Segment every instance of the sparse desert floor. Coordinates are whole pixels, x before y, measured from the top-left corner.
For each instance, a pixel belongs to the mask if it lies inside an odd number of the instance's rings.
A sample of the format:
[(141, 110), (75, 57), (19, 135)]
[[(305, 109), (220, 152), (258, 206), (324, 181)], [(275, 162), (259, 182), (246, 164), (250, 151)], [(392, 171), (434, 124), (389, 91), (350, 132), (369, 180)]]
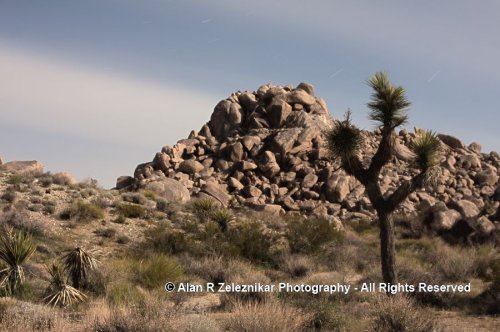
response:
[[(377, 226), (370, 220), (342, 220), (343, 228), (335, 227), (323, 219), (296, 215), (279, 216), (257, 213), (238, 206), (223, 210), (210, 200), (197, 200), (185, 205), (166, 202), (150, 192), (128, 193), (101, 189), (92, 184), (73, 184), (63, 176), (47, 174), (35, 177), (0, 173), (0, 224), (3, 232), (10, 228), (32, 233), (37, 252), (23, 265), (27, 280), (14, 294), (0, 298), (0, 330), (11, 331), (49, 330), (54, 331), (362, 331), (496, 331), (500, 325), (498, 290), (500, 263), (498, 249), (490, 245), (463, 247), (448, 245), (438, 238), (397, 238), (399, 279), (401, 283), (472, 283), (472, 292), (464, 294), (434, 293), (417, 293), (389, 298), (385, 294), (353, 292), (346, 294), (274, 293), (249, 292), (245, 293), (167, 293), (162, 289), (166, 281), (200, 284), (221, 282), (241, 284), (276, 284), (283, 282), (298, 284), (329, 284), (342, 283), (356, 285), (380, 281)], [(81, 290), (88, 297), (85, 301), (63, 307), (46, 306), (43, 300), (51, 280), (46, 268), (76, 246), (95, 254), (99, 262), (97, 268), (91, 271)], [(398, 230), (399, 235), (404, 234), (402, 226)]]

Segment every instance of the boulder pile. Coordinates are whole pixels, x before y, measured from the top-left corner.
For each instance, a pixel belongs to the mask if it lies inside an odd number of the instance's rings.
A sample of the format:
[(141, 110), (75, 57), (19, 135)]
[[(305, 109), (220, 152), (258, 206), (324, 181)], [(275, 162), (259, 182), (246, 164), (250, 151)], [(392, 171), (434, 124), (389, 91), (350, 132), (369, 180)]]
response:
[[(251, 92), (236, 92), (216, 105), (209, 121), (198, 132), (192, 131), (188, 138), (179, 140), (174, 146), (165, 145), (154, 157), (152, 161), (138, 165), (133, 177), (123, 176), (117, 179), (117, 189), (131, 190), (148, 189), (169, 200), (187, 201), (192, 197), (210, 197), (224, 205), (228, 205), (231, 199), (255, 209), (275, 213), (306, 213), (331, 217), (374, 218), (369, 202), (360, 183), (342, 171), (338, 162), (330, 157), (325, 145), (324, 131), (335, 125), (335, 121), (330, 115), (324, 100), (315, 95), (313, 85), (302, 83), (295, 87), (266, 84)], [(427, 210), (430, 229), (439, 232), (456, 231), (456, 227), (468, 229), (467, 236), (478, 234), (483, 236), (499, 231), (500, 193), (499, 179), (500, 157), (496, 152), (482, 153), (480, 144), (474, 143), (466, 146), (458, 139), (449, 135), (438, 135), (442, 141), (443, 159), (433, 188), (422, 189), (411, 195), (401, 207), (403, 214)], [(416, 135), (404, 129), (397, 134), (393, 160), (381, 173), (382, 190), (390, 191), (414, 173), (408, 164), (412, 156), (408, 146)], [(363, 131), (364, 138), (363, 159), (368, 164), (378, 145), (379, 131)]]

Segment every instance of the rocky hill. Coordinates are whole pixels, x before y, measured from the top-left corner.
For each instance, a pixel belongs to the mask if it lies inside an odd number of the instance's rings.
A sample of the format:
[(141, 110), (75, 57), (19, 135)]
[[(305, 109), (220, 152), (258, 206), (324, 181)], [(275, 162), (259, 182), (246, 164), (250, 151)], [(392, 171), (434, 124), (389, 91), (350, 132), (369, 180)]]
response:
[[(340, 170), (338, 161), (331, 159), (325, 146), (324, 131), (336, 123), (327, 110), (325, 101), (315, 95), (312, 85), (302, 82), (295, 88), (288, 86), (263, 85), (253, 92), (236, 92), (216, 105), (209, 121), (197, 132), (193, 130), (187, 138), (179, 140), (174, 146), (165, 145), (152, 161), (138, 165), (133, 177), (120, 177), (117, 182), (117, 189), (137, 190), (143, 188), (153, 191), (169, 200), (187, 201), (192, 197), (211, 197), (226, 206), (232, 198), (241, 204), (272, 213), (299, 212), (331, 217), (373, 218), (369, 202), (360, 183)], [(441, 134), (443, 158), (435, 186), (417, 191), (403, 204), (401, 212), (408, 214), (426, 211), (426, 219), (432, 231), (458, 233), (462, 237), (484, 238), (498, 230), (500, 190), (498, 183), (500, 158), (497, 152), (483, 153), (479, 144), (473, 143), (467, 146), (453, 136)], [(404, 129), (397, 134), (393, 161), (381, 173), (382, 190), (390, 192), (401, 180), (409, 178), (412, 171), (408, 164), (412, 157), (408, 146), (416, 135)], [(379, 132), (364, 131), (363, 160), (368, 163), (378, 144)]]

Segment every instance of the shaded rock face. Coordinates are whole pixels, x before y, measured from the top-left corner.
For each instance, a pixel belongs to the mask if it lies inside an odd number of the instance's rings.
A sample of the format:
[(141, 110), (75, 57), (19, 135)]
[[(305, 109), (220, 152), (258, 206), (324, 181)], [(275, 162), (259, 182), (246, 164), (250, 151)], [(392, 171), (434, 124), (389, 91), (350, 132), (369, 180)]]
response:
[[(223, 205), (227, 205), (231, 199), (258, 210), (275, 213), (292, 212), (306, 213), (346, 218), (375, 218), (373, 210), (361, 184), (343, 172), (338, 161), (330, 159), (325, 143), (324, 132), (335, 124), (335, 120), (329, 115), (325, 101), (315, 96), (313, 85), (302, 83), (295, 87), (266, 84), (251, 92), (236, 92), (216, 105), (209, 120), (198, 132), (192, 131), (187, 139), (182, 139), (172, 146), (165, 146), (154, 157), (152, 161), (138, 165), (134, 173), (132, 186), (130, 178), (122, 177), (116, 187), (140, 189), (169, 178), (168, 184), (175, 187), (181, 200), (186, 200), (190, 197), (211, 197)], [(488, 211), (495, 211), (499, 208), (500, 190), (498, 185), (500, 162), (500, 157), (495, 151), (488, 154), (482, 153), (480, 145), (475, 142), (468, 147), (455, 137), (447, 135), (439, 135), (442, 142), (442, 159), (435, 187), (416, 191), (401, 205), (400, 212), (413, 213), (425, 206), (427, 210), (439, 203), (439, 209), (433, 210), (431, 228), (436, 231), (450, 231), (464, 226), (464, 220), (477, 220), (486, 214), (484, 207), (488, 205)], [(403, 129), (395, 137), (394, 156), (389, 164), (380, 173), (381, 190), (390, 192), (404, 180), (408, 180), (414, 173), (410, 166), (413, 155), (408, 148), (416, 135)], [(372, 132), (363, 131), (362, 162), (368, 165), (378, 145), (380, 133), (376, 130)], [(483, 218), (479, 227), (466, 226), (476, 232), (483, 230), (492, 233), (490, 224)], [(496, 216), (486, 215), (496, 228), (498, 221)], [(168, 185), (156, 184), (161, 192)]]

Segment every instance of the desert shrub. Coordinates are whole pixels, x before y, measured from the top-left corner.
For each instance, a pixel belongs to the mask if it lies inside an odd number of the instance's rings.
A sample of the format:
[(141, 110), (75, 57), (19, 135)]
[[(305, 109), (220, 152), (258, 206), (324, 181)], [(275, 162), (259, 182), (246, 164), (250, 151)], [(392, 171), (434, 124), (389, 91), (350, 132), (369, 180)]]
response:
[(32, 218), (26, 213), (15, 209), (10, 211), (2, 213), (0, 216), (0, 225), (9, 226), (15, 229), (26, 232), (35, 236), (42, 236), (46, 234), (49, 227), (43, 222), (38, 219)]
[(349, 239), (341, 242), (332, 242), (327, 246), (320, 257), (324, 264), (333, 270), (338, 271), (355, 271), (359, 273), (363, 273), (370, 270), (376, 265), (378, 265), (379, 254), (376, 247), (370, 246), (366, 244), (362, 241), (354, 238), (350, 235), (347, 235)]
[(65, 186), (68, 186), (73, 184), (77, 182), (76, 181), (74, 177), (71, 174), (63, 172), (60, 172), (52, 174), (52, 180), (54, 184)]
[[(268, 301), (272, 299), (274, 295), (273, 293), (260, 292), (256, 291), (249, 291), (247, 292), (228, 292), (222, 293), (220, 297), (220, 301), (221, 307), (226, 308), (231, 308), (239, 304), (244, 303), (263, 303)], [(270, 279), (260, 271), (250, 271), (244, 275), (236, 276), (226, 282), (231, 282), (237, 284), (245, 284), (252, 285), (258, 283), (267, 285), (270, 284)]]
[(216, 284), (220, 282), (225, 282), (230, 280), (234, 280), (234, 278), (243, 276), (251, 272), (251, 266), (244, 262), (234, 259), (228, 259), (223, 256), (210, 255), (200, 258), (193, 258), (185, 255), (183, 259), (183, 264), (186, 268), (186, 272), (200, 277), (207, 281), (212, 282)]
[(205, 314), (187, 314), (179, 317), (175, 317), (171, 322), (171, 327), (173, 331), (199, 332), (219, 332), (223, 330), (216, 320)]
[(167, 200), (160, 198), (156, 201), (156, 209), (163, 212), (167, 212), (170, 206), (170, 204)]
[(29, 177), (24, 176), (20, 174), (13, 174), (7, 179), (7, 183), (11, 185), (18, 185), (29, 182)]
[(174, 259), (162, 254), (157, 254), (143, 260), (136, 266), (138, 281), (141, 285), (151, 289), (154, 288), (163, 287), (166, 282), (169, 281), (173, 282), (178, 281), (183, 274), (183, 269)]
[(130, 242), (130, 238), (128, 236), (124, 235), (121, 235), (117, 237), (116, 242), (120, 244), (126, 244)]
[(12, 187), (10, 187), (2, 194), (1, 199), (9, 203), (14, 203), (18, 196), (18, 195), (15, 190), (12, 189)]
[(144, 205), (147, 201), (146, 197), (143, 194), (139, 193), (123, 193), (122, 196), (123, 201), (131, 203), (140, 205)]
[(342, 237), (341, 233), (334, 228), (327, 219), (315, 217), (308, 219), (302, 217), (295, 216), (287, 218), (287, 227), (286, 236), (289, 242), (290, 248), (293, 253), (311, 253), (316, 251), (324, 244), (336, 240), (340, 240)]
[(409, 298), (399, 295), (397, 296), (385, 297), (379, 301), (375, 307), (374, 319), (372, 327), (373, 331), (390, 332), (392, 331), (397, 332), (405, 331), (412, 332), (430, 332), (435, 330), (435, 323), (428, 313), (419, 308)]
[(139, 205), (135, 204), (130, 204), (124, 203), (119, 205), (118, 205), (117, 209), (119, 213), (123, 216), (127, 218), (140, 218), (145, 216), (146, 212), (145, 208)]
[(111, 206), (111, 201), (107, 198), (106, 197), (101, 195), (97, 195), (96, 197), (92, 198), (91, 203), (103, 209), (105, 209)]
[(94, 233), (99, 236), (108, 238), (112, 238), (116, 236), (117, 230), (114, 228), (100, 228), (102, 229), (97, 229)]
[(127, 220), (123, 215), (119, 215), (118, 217), (113, 220), (114, 223), (121, 224), (126, 224)]
[(57, 203), (55, 201), (49, 200), (45, 200), (42, 202), (43, 208), (44, 206), (43, 212), (47, 214), (51, 215), (55, 213)]
[(218, 224), (220, 228), (222, 231), (226, 231), (228, 226), (228, 223), (235, 219), (234, 215), (230, 212), (232, 211), (222, 208), (215, 210), (210, 216), (213, 221)]
[(306, 276), (313, 268), (313, 264), (308, 256), (298, 255), (288, 255), (283, 258), (281, 265), (281, 269), (293, 278), (298, 278)]
[(246, 220), (237, 224), (229, 230), (226, 239), (228, 243), (230, 253), (242, 256), (254, 262), (261, 263), (272, 263), (273, 259), (270, 254), (270, 248), (272, 245), (272, 240), (268, 234), (264, 232), (262, 224), (257, 221), (250, 220)]
[(259, 332), (261, 331), (272, 332), (286, 332), (303, 331), (306, 324), (309, 319), (308, 315), (295, 308), (283, 305), (277, 302), (273, 301), (259, 304), (253, 303), (240, 304), (236, 305), (227, 320), (226, 326), (226, 330), (237, 331)]
[(117, 306), (127, 304), (140, 304), (144, 302), (145, 298), (144, 292), (139, 289), (135, 284), (129, 281), (117, 281), (119, 282), (112, 283), (107, 291), (106, 296), (107, 300), (111, 303)]
[(104, 217), (104, 210), (96, 205), (82, 200), (78, 200), (78, 201), (74, 203), (68, 208), (61, 212), (60, 217), (65, 220), (70, 219), (75, 219), (82, 222), (87, 222), (95, 219), (99, 219)]
[(476, 259), (475, 250), (467, 248), (451, 247), (447, 244), (441, 243), (436, 249), (428, 253), (427, 258), (429, 262), (433, 265), (433, 270), (442, 276), (444, 280), (453, 281), (466, 281), (476, 275)]
[(152, 299), (146, 293), (142, 301), (133, 305), (125, 306), (111, 306), (104, 304), (97, 305), (97, 307), (90, 309), (86, 321), (85, 331), (122, 332), (120, 331), (133, 332), (146, 332), (175, 331), (171, 326), (170, 322), (173, 321), (175, 311), (163, 302), (157, 299)]
[(71, 329), (65, 321), (64, 321), (62, 313), (55, 309), (45, 306), (18, 301), (10, 298), (0, 298), (0, 329), (7, 331), (67, 331)]
[(179, 230), (174, 229), (163, 222), (158, 224), (158, 226), (149, 229), (145, 231), (146, 241), (144, 242), (144, 246), (146, 249), (150, 248), (156, 251), (164, 253), (172, 254), (176, 254), (187, 251), (191, 248), (191, 242), (184, 232)]
[(214, 200), (210, 198), (201, 198), (203, 199), (198, 199), (193, 201), (190, 205), (189, 207), (190, 209), (198, 218), (201, 222), (208, 220), (216, 208), (216, 204)]
[(38, 179), (39, 182), (42, 187), (46, 188), (50, 187), (53, 183), (53, 179), (51, 174), (49, 172), (39, 176)]
[(143, 193), (144, 197), (145, 197), (151, 200), (156, 200), (156, 195), (153, 191), (149, 190), (145, 190)]

